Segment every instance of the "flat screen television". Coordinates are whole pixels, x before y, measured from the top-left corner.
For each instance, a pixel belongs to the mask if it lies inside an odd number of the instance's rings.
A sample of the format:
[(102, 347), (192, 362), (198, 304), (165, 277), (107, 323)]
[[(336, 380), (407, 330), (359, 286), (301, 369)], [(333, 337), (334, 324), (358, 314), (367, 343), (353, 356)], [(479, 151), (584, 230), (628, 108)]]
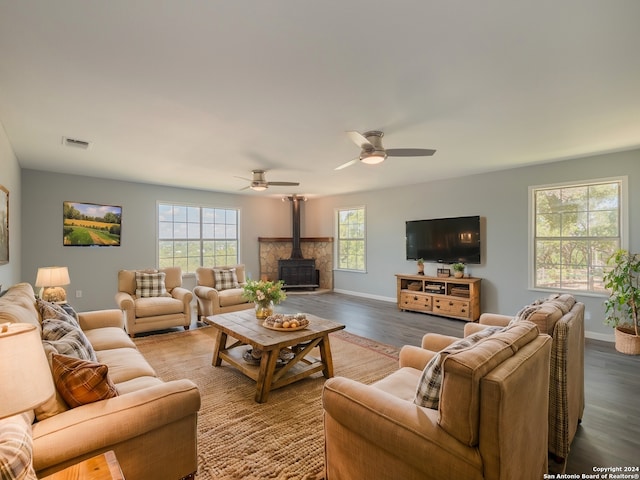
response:
[(443, 263), (481, 264), (480, 227), (480, 216), (467, 216), (465, 217), (445, 218), (409, 221), (406, 222), (406, 260), (416, 260), (422, 258), (426, 262)]

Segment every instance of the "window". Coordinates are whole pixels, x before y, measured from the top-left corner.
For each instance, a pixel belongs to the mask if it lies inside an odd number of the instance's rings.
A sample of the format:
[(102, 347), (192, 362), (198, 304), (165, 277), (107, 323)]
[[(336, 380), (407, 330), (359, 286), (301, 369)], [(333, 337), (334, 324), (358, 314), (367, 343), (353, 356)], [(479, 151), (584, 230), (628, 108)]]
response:
[(337, 216), (338, 240), (337, 244), (338, 256), (337, 254), (338, 269), (344, 270), (365, 271), (365, 211), (364, 207), (349, 209), (338, 209)]
[(158, 203), (158, 267), (180, 266), (184, 272), (195, 272), (196, 268), (203, 266), (211, 267), (216, 266), (233, 265), (238, 263), (239, 210), (235, 209), (214, 208), (199, 206), (179, 205)]
[(587, 183), (534, 187), (530, 187), (530, 193), (533, 233), (533, 272), (531, 276), (534, 288), (602, 293), (605, 291), (602, 279), (607, 262), (611, 255), (624, 244), (622, 233), (625, 229), (626, 219), (625, 214), (626, 178), (604, 180)]

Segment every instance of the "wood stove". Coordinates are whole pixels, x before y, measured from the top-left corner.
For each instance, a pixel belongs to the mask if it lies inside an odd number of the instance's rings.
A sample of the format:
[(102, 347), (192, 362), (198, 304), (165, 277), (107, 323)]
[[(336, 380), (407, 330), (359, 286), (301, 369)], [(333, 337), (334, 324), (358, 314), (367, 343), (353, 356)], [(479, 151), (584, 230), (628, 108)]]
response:
[(318, 272), (315, 267), (315, 259), (304, 259), (300, 245), (300, 201), (305, 199), (296, 195), (293, 195), (288, 198), (292, 206), (292, 251), (289, 259), (282, 259), (278, 260), (278, 276), (279, 280), (284, 280), (284, 289), (301, 288), (318, 288), (319, 284)]

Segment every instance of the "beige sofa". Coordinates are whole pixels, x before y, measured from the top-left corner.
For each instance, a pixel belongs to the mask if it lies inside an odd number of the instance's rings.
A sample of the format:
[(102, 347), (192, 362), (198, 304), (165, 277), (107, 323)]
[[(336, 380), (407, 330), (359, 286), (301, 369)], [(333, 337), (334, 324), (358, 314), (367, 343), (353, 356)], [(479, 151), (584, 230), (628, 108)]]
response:
[[(537, 301), (523, 308), (519, 315), (536, 324), (541, 332), (553, 336), (551, 360), (549, 390), (549, 451), (556, 462), (563, 463), (568, 456), (571, 444), (583, 415), (585, 404), (584, 379), (584, 317), (585, 305), (568, 294), (553, 294), (548, 297)], [(465, 325), (465, 336), (492, 325), (505, 327), (515, 317), (484, 312), (476, 325), (471, 323)]]
[[(196, 285), (194, 292), (197, 302), (197, 311), (198, 319), (201, 320), (205, 317), (218, 314), (242, 310), (255, 307), (252, 303), (243, 296), (243, 286), (246, 285), (245, 266), (241, 264), (237, 265), (214, 267), (200, 267), (196, 269)], [(216, 283), (215, 270), (221, 270), (230, 271), (233, 270), (236, 276), (237, 286), (230, 288), (221, 288)]]
[(400, 354), (399, 370), (369, 386), (346, 378), (336, 377), (326, 381), (323, 391), (326, 480), (462, 479), (540, 480), (547, 471), (547, 406), (551, 339), (546, 335), (539, 335), (536, 326), (527, 321), (507, 331), (498, 333), (466, 349), (449, 354), (444, 361), (438, 410), (421, 406), (413, 402), (423, 369), (436, 352), (458, 339), (434, 334), (426, 334), (421, 347), (404, 346)]
[[(42, 477), (108, 450), (114, 450), (125, 477), (132, 480), (175, 480), (193, 475), (197, 469), (197, 413), (200, 407), (200, 395), (196, 385), (189, 380), (161, 381), (123, 329), (122, 313), (118, 309), (78, 313), (78, 322), (94, 350), (99, 363), (108, 365), (109, 376), (117, 390), (117, 396), (73, 408), (69, 408), (58, 394), (43, 405), (15, 418), (24, 418), (32, 434), (33, 464), (38, 477)], [(0, 323), (9, 322), (29, 323), (41, 327), (41, 320), (32, 287), (25, 282), (10, 288), (0, 299)]]
[[(119, 270), (118, 275), (118, 291), (115, 296), (116, 303), (124, 313), (125, 329), (132, 338), (138, 333), (160, 330), (175, 327), (183, 327), (188, 330), (191, 323), (191, 302), (194, 295), (188, 289), (182, 288), (182, 271), (180, 267), (168, 267), (157, 271), (139, 270)], [(164, 274), (164, 293), (147, 296), (138, 295), (140, 288), (137, 284), (136, 272), (150, 274)]]

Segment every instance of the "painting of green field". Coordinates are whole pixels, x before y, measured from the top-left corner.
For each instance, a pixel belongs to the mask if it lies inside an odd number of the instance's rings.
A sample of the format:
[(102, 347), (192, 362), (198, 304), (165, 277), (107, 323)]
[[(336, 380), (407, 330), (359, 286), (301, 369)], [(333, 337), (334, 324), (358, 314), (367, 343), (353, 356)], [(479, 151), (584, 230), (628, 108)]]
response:
[(63, 242), (65, 246), (120, 246), (120, 233), (121, 207), (80, 203), (64, 202), (64, 209)]

